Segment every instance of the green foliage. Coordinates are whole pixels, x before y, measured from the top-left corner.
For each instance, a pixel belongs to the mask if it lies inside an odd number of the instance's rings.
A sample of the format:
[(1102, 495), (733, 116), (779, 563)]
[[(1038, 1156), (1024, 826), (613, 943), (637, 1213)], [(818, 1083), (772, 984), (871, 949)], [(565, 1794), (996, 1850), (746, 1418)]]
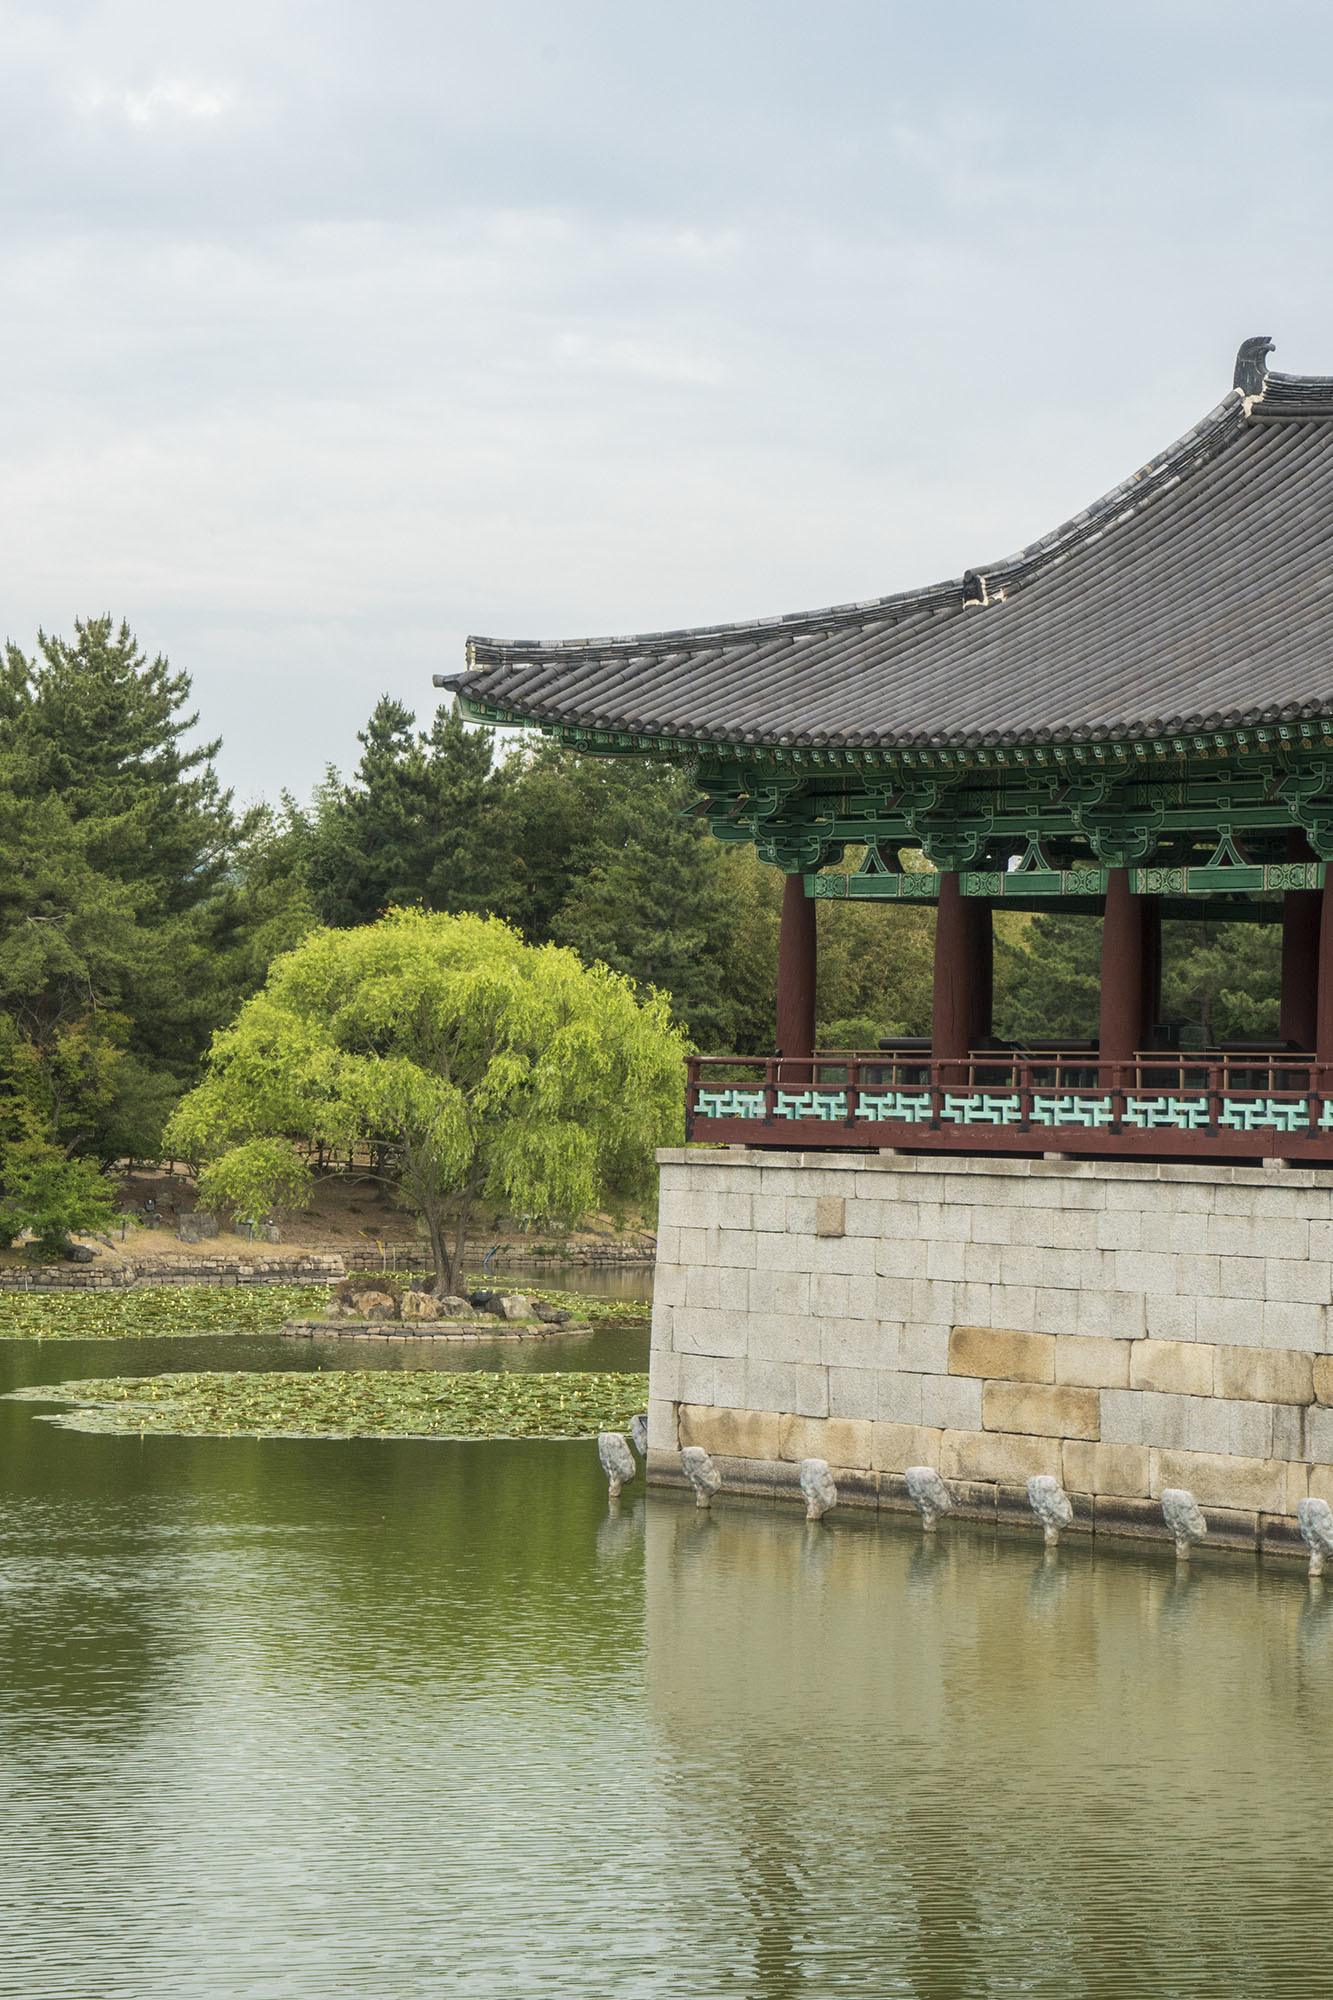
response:
[[(1281, 939), (1280, 927), (1250, 923), (1196, 924), (1172, 922), (1163, 926), (1162, 977), (1162, 1019), (1196, 1028), (1202, 1043), (1277, 1038)], [(1095, 1040), (1099, 1025), (1101, 924), (1096, 916), (1054, 914), (1034, 916), (1006, 960), (997, 959), (996, 1032), (1006, 1039)]]
[(259, 1284), (221, 1287), (205, 1285), (173, 1284), (136, 1287), (114, 1292), (88, 1290), (0, 1292), (0, 1339), (115, 1340), (206, 1334), (248, 1334), (274, 1332), (294, 1318), (315, 1316), (328, 1305), (328, 1285)]
[(326, 1436), (422, 1436), (442, 1438), (589, 1438), (602, 1429), (623, 1429), (647, 1403), (647, 1376), (639, 1374), (564, 1372), (455, 1372), (365, 1370), (255, 1373), (206, 1372), (77, 1381), (16, 1392), (18, 1399), (70, 1402), (78, 1408), (65, 1422), (70, 1428), (138, 1434)]
[(1281, 941), (1280, 927), (1251, 924), (1201, 925), (1175, 923), (1165, 926), (1163, 958), (1163, 1017), (1197, 1026), (1204, 1044), (1234, 1040), (1275, 1040), (1278, 1033)]
[[(324, 1317), (332, 1288), (326, 1284), (265, 1284), (222, 1287), (184, 1284), (135, 1286), (117, 1292), (72, 1290), (0, 1291), (0, 1338), (64, 1340), (165, 1338), (199, 1334), (256, 1334), (276, 1331), (292, 1320)], [(523, 1282), (523, 1288), (529, 1295), (573, 1311), (579, 1320), (614, 1329), (646, 1325), (649, 1309), (646, 1301), (599, 1298)], [(356, 1273), (353, 1282), (367, 1289), (378, 1274)], [(491, 1284), (496, 1280), (478, 1274), (464, 1283)]]
[(1000, 1038), (1019, 1042), (1034, 1040), (1077, 1042), (1096, 1039), (1099, 1025), (1101, 927), (1099, 918), (1058, 913), (1033, 917), (1008, 955), (997, 954), (995, 990), (995, 1032)]
[(867, 1021), (877, 1027), (869, 1046), (888, 1034), (920, 1034), (929, 1033), (933, 974), (934, 910), (915, 905), (850, 901), (821, 905), (818, 914), (818, 1018)]
[(40, 1254), (57, 1256), (73, 1234), (108, 1229), (117, 1211), (113, 1187), (93, 1160), (71, 1158), (34, 1136), (7, 1148), (2, 1165), (3, 1193), (0, 1197), (0, 1238), (9, 1243), (30, 1230)]
[(747, 850), (731, 851), (715, 842), (693, 812), (696, 792), (684, 772), (645, 759), (583, 756), (548, 742), (526, 742), (511, 756), (505, 813), (513, 831), (505, 846), (504, 899), (491, 903), (533, 942), (555, 941), (669, 995), (676, 1021), (699, 1046), (761, 1050), (772, 1043), (773, 977), (780, 881)]
[[(580, 1320), (587, 1320), (595, 1327), (647, 1328), (651, 1315), (651, 1300), (646, 1297), (642, 1299), (617, 1299), (533, 1285), (523, 1280), (523, 1290), (528, 1296), (571, 1311)], [(494, 1284), (495, 1279), (477, 1279), (478, 1283)]]
[(726, 926), (721, 938), (713, 942), (710, 955), (721, 988), (727, 996), (733, 1009), (732, 1032), (705, 1052), (768, 1054), (776, 1039), (776, 973), (783, 879), (778, 870), (760, 861), (752, 846), (723, 846), (719, 850), (719, 871), (726, 895)]
[[(42, 634), (31, 657), (11, 644), (0, 656), (0, 1147), (30, 1139), (93, 1162), (159, 1156), (172, 1104), (197, 1081), (210, 1039), (317, 925), (364, 926), (390, 907), (503, 917), (531, 946), (562, 945), (664, 997), (676, 1028), (710, 1053), (771, 1051), (782, 877), (747, 845), (714, 842), (695, 812), (697, 794), (687, 772), (636, 756), (587, 757), (540, 739), (504, 740), (464, 724), (451, 703), (420, 730), (410, 710), (386, 696), (368, 719), (351, 779), (330, 770), (308, 816), (289, 798), (239, 815), (214, 772), (215, 743), (198, 740), (189, 676), (141, 650), (128, 628), (105, 617), (78, 623), (68, 640)], [(874, 1043), (887, 1034), (925, 1034), (930, 1024), (934, 912), (926, 903), (820, 902), (818, 1013), (821, 1041)], [(996, 914), (996, 1032), (1007, 1039), (1086, 1040), (1096, 1035), (1101, 931), (1096, 918)], [(1164, 943), (1164, 1017), (1193, 1024), (1204, 1038), (1266, 1038), (1276, 1034), (1278, 941), (1275, 927), (1169, 925)], [(577, 1120), (571, 1120), (563, 1175), (546, 1158), (534, 1186), (584, 1186)], [(268, 1168), (234, 1195), (248, 1206), (260, 1185), (277, 1186)], [(502, 1175), (500, 1146), (488, 1148), (484, 1176)], [(509, 1164), (516, 1192), (527, 1185), (518, 1155)], [(405, 1159), (405, 1142), (390, 1135), (382, 1144)]]
[(311, 1175), (307, 1161), (286, 1138), (258, 1137), (238, 1143), (203, 1169), (198, 1182), (199, 1195), (205, 1206), (226, 1211), (242, 1221), (256, 1222), (270, 1210), (289, 1211), (301, 1207), (310, 1195)]
[(351, 784), (331, 772), (317, 795), (305, 853), (312, 897), (322, 919), (337, 926), (369, 921), (393, 903), (449, 912), (489, 911), (516, 925), (530, 943), (557, 942), (670, 995), (675, 1020), (701, 1046), (759, 1051), (772, 1045), (779, 878), (747, 852), (723, 849), (691, 814), (697, 795), (683, 772), (645, 759), (586, 757), (541, 740), (522, 742), (497, 769), (491, 732), (466, 727), (451, 706), (438, 712), (427, 734), (401, 704), (384, 699), (361, 734), (362, 757)]
[(710, 835), (698, 822), (680, 820), (673, 810), (663, 814), (652, 839), (630, 832), (618, 846), (600, 846), (587, 872), (574, 881), (552, 924), (555, 936), (589, 962), (599, 962), (624, 975), (645, 981), (669, 995), (675, 1017), (698, 1044), (721, 1047), (736, 1039), (737, 1015), (723, 958), (729, 934), (727, 888)]
[[(570, 951), (531, 947), (499, 920), (395, 911), (378, 923), (349, 931), (318, 930), (274, 964), (265, 988), (214, 1041), (205, 1079), (179, 1107), (167, 1135), (176, 1154), (229, 1171), (227, 1155), (259, 1138), (368, 1149), (384, 1162), (383, 1172), (427, 1224), (439, 1284), (448, 1288), (474, 1199), (485, 1198), (534, 1219), (571, 1219), (611, 1200), (643, 1200), (651, 1191), (654, 1149), (680, 1132), (682, 1039), (670, 1024), (666, 999), (651, 991), (641, 999), (629, 982), (603, 967), (584, 968)], [(454, 1210), (458, 1243), (452, 1258), (445, 1242), (445, 1211)]]
[(218, 743), (186, 746), (199, 718), (188, 708), (191, 681), (160, 656), (149, 661), (126, 626), (104, 617), (76, 623), (73, 642), (39, 634), (37, 655), (29, 660), (12, 644), (6, 650), (6, 686), (13, 725), (32, 795), (59, 798), (73, 823), (90, 828), (89, 856), (102, 874), (145, 888), (144, 905), (175, 912), (195, 906), (224, 872), (233, 829), (229, 797), (221, 791), (212, 763)]
[(305, 862), (314, 909), (325, 923), (346, 926), (370, 922), (391, 907), (417, 904), (433, 910), (472, 911), (505, 907), (505, 858), (510, 830), (503, 811), (511, 784), (507, 772), (494, 770), (492, 732), (467, 728), (451, 706), (439, 710), (428, 733), (416, 731), (414, 715), (391, 697), (382, 698), (359, 738), (363, 752), (353, 781), (346, 785), (331, 770), (316, 797)]
[(212, 1031), (260, 981), (272, 950), (294, 941), (311, 917), (298, 881), (272, 867), (272, 818), (261, 810), (238, 821), (212, 767), (216, 744), (190, 744), (195, 725), (188, 676), (142, 654), (128, 628), (101, 617), (77, 625), (71, 642), (42, 635), (33, 658), (9, 645), (0, 669), (0, 1099), (20, 1094), (40, 1136), (65, 1150), (102, 1160), (156, 1153), (169, 1107), (192, 1076)]
[(231, 1018), (242, 1000), (262, 985), (272, 958), (294, 946), (318, 921), (306, 878), (310, 831), (293, 800), (285, 794), (277, 811), (264, 805), (250, 812), (238, 829), (229, 868), (200, 915), (200, 933), (208, 948), (200, 1017), (208, 1032)]
[(842, 1049), (875, 1050), (883, 1037), (907, 1033), (905, 1029), (895, 1023), (886, 1023), (881, 1016), (864, 1015), (844, 1018), (820, 1023), (817, 1030), (817, 1045), (825, 1049)]

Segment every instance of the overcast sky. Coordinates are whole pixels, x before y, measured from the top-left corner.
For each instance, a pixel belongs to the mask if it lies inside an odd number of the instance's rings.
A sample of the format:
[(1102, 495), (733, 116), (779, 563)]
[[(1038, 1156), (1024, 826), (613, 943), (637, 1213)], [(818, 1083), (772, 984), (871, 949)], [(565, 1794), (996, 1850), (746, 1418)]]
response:
[(243, 798), (309, 788), (327, 762), (354, 763), (356, 729), (384, 690), (429, 714), (432, 672), (457, 664), (466, 633), (556, 637), (746, 617), (874, 595), (984, 565), (1074, 512), (1195, 421), (1225, 393), (1240, 338), (1273, 333), (1281, 369), (1333, 373), (1333, 79), (1327, 1), (1238, 7), (1221, 0), (898, 5), (895, 0), (340, 0), (235, 0), (211, 8), (167, 0), (0, 2), (0, 358), (5, 386), (3, 629), (20, 642), (107, 608), (193, 674), (206, 725), (225, 736), (222, 769)]

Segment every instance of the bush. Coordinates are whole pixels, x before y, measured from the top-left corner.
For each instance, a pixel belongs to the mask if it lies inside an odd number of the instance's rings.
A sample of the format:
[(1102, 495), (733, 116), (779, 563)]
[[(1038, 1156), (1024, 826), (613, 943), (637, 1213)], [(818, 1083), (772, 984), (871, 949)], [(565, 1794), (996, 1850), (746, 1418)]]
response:
[(72, 1235), (110, 1228), (117, 1211), (116, 1192), (96, 1161), (67, 1157), (57, 1148), (37, 1139), (26, 1139), (8, 1149), (3, 1168), (3, 1194), (0, 1198), (0, 1236), (10, 1243), (29, 1230), (41, 1255), (58, 1256)]
[(905, 1034), (907, 1030), (898, 1022), (871, 1016), (855, 1016), (841, 1018), (821, 1024), (817, 1030), (816, 1045), (822, 1049), (837, 1049), (876, 1050), (881, 1039)]

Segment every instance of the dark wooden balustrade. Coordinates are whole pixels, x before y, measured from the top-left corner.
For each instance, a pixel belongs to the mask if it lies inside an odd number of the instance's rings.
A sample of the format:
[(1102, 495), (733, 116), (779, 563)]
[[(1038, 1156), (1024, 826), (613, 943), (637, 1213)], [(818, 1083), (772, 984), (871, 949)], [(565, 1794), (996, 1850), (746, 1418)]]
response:
[(840, 1148), (1209, 1160), (1277, 1158), (1333, 1163), (1333, 1069), (1308, 1054), (1258, 1047), (1138, 1055), (1122, 1063), (1102, 1062), (1094, 1049), (1032, 1047), (978, 1051), (956, 1061), (934, 1062), (922, 1046), (900, 1045), (874, 1050), (823, 1050), (807, 1058), (691, 1057), (688, 1064), (686, 1123), (689, 1140), (791, 1149)]

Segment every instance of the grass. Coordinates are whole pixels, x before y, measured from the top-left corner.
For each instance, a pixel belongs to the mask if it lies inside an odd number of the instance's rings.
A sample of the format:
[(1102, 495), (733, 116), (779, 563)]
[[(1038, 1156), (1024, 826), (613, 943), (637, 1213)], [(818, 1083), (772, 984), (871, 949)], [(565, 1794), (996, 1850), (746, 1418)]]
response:
[(13, 1399), (72, 1404), (72, 1410), (53, 1421), (78, 1430), (137, 1435), (152, 1433), (196, 1436), (507, 1438), (587, 1438), (604, 1429), (626, 1429), (631, 1416), (647, 1407), (647, 1376), (639, 1374), (590, 1373), (373, 1372), (205, 1372), (73, 1381), (12, 1391)]
[[(216, 1334), (277, 1332), (289, 1320), (321, 1317), (326, 1312), (331, 1288), (324, 1284), (224, 1286), (172, 1284), (141, 1287), (113, 1293), (92, 1291), (0, 1292), (0, 1339), (61, 1340), (124, 1339)], [(649, 1308), (642, 1302), (593, 1298), (543, 1287), (523, 1287), (527, 1294), (569, 1309), (578, 1320), (604, 1327), (646, 1326)]]

